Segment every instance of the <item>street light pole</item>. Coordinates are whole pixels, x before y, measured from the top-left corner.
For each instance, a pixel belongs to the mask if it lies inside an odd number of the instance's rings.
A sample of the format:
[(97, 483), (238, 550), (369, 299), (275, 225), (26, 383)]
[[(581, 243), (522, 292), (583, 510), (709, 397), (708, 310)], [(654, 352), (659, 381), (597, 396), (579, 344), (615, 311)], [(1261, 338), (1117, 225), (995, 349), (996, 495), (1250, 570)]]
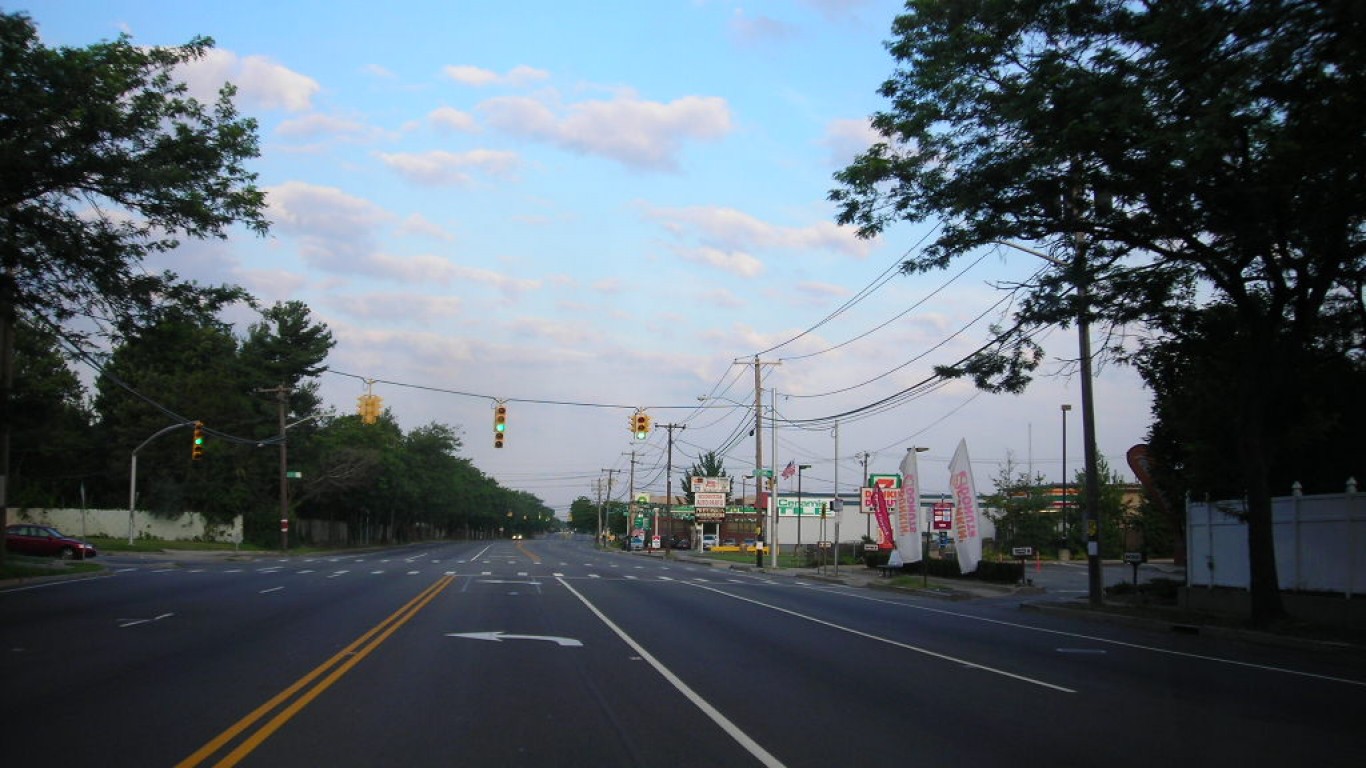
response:
[(1063, 403), (1061, 407), (1062, 425), (1062, 468), (1061, 472), (1062, 482), (1062, 510), (1064, 542), (1070, 546), (1070, 512), (1068, 500), (1067, 453), (1067, 415), (1072, 408), (1071, 404)]

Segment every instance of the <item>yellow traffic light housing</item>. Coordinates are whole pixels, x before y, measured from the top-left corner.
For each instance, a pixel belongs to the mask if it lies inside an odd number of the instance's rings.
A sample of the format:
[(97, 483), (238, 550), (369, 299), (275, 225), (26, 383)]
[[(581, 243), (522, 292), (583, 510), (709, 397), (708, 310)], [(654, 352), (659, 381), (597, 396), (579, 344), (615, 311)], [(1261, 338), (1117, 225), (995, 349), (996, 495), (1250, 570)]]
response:
[(507, 425), (507, 408), (504, 404), (500, 403), (496, 405), (494, 413), (494, 448), (502, 448), (504, 445), (504, 441)]
[(382, 400), (379, 395), (369, 394), (365, 394), (358, 397), (358, 412), (363, 424), (376, 424), (382, 410), (381, 406)]
[(199, 460), (202, 456), (204, 443), (203, 428), (203, 423), (197, 420), (194, 424), (191, 459), (195, 461)]
[(632, 429), (635, 439), (640, 440), (646, 439), (651, 428), (651, 418), (643, 411), (637, 411), (634, 416), (632, 422)]

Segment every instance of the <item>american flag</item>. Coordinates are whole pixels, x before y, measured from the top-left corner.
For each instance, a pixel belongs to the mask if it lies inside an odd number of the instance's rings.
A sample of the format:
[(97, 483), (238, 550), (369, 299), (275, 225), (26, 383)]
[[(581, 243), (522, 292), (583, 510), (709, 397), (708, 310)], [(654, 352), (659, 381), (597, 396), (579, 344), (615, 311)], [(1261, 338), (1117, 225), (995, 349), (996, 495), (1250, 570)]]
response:
[(781, 475), (783, 479), (790, 479), (796, 472), (795, 460), (788, 463), (782, 472)]

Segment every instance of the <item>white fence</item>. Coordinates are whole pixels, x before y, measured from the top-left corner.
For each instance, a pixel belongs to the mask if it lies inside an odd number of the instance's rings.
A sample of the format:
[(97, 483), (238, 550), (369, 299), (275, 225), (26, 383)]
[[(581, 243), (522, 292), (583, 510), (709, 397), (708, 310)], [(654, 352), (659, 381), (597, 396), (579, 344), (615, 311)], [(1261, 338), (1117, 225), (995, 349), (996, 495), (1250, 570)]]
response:
[[(83, 537), (102, 536), (126, 539), (129, 535), (130, 515), (128, 510), (32, 509), (9, 508), (6, 515), (6, 524), (29, 523), (52, 526), (70, 536)], [(149, 538), (172, 541), (204, 540), (226, 542), (242, 542), (242, 516), (238, 516), (228, 525), (209, 524), (199, 513), (186, 513), (175, 519), (155, 517), (144, 511), (138, 510), (133, 513), (132, 530), (134, 538)]]
[[(1350, 598), (1366, 588), (1366, 494), (1351, 492), (1339, 494), (1277, 497), (1273, 499), (1273, 531), (1277, 572), (1281, 590), (1340, 593)], [(1243, 501), (1187, 503), (1186, 532), (1188, 553), (1187, 582), (1190, 587), (1250, 587), (1246, 524), (1237, 516), (1245, 510)]]

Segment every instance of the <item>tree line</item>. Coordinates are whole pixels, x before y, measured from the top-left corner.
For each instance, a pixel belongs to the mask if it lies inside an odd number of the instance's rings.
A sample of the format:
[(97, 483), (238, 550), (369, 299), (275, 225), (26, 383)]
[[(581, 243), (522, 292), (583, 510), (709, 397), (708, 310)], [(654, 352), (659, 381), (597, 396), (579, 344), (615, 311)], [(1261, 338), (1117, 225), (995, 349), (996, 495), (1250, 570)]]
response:
[(191, 459), (191, 429), (175, 430), (150, 442), (139, 452), (137, 508), (170, 517), (191, 509), (220, 525), (242, 514), (247, 539), (266, 546), (276, 541), (279, 521), (279, 413), (282, 405), (287, 419), (288, 469), (300, 477), (289, 480), (289, 515), (345, 525), (344, 543), (539, 533), (553, 526), (553, 514), (537, 497), (502, 487), (458, 453), (462, 443), (454, 427), (436, 422), (404, 431), (388, 410), (373, 424), (364, 424), (357, 414), (324, 404), (317, 395), (319, 376), (334, 342), (325, 324), (314, 322), (301, 302), (284, 302), (259, 311), (260, 319), (239, 336), (211, 312), (171, 314), (128, 335), (103, 357), (82, 356), (97, 368), (93, 396), (87, 396), (69, 362), (70, 349), (57, 333), (18, 323), (9, 505), (16, 507), (123, 507), (128, 501), (130, 452), (167, 425), (202, 422), (205, 436), (202, 459)]

